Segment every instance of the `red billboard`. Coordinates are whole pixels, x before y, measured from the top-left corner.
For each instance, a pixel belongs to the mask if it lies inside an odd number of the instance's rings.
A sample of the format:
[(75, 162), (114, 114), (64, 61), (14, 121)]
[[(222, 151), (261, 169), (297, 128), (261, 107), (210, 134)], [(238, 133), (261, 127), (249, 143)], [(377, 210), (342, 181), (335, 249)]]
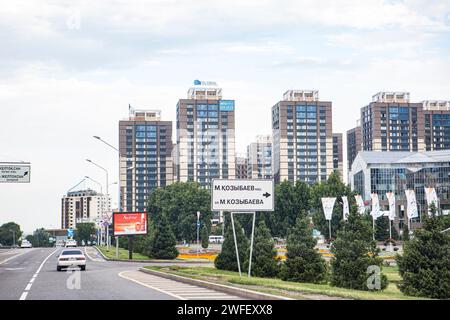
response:
[(142, 235), (147, 235), (147, 212), (117, 212), (113, 214), (113, 224), (114, 236)]

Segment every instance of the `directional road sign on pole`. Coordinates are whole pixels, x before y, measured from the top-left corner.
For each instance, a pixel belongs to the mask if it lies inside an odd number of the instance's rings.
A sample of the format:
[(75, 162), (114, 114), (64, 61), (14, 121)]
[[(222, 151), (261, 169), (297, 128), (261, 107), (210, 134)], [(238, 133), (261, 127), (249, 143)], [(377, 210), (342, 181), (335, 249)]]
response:
[(0, 183), (30, 183), (31, 165), (28, 163), (17, 162), (19, 163), (0, 163)]
[(246, 212), (270, 211), (274, 211), (274, 184), (273, 180), (232, 180), (214, 179), (212, 182), (212, 201), (211, 205), (212, 211)]

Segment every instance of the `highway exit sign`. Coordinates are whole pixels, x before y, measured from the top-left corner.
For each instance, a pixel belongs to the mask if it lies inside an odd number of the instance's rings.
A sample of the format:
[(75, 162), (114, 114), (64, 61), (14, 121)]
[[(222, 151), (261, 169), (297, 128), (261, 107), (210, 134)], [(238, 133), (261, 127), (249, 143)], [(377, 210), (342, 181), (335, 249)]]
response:
[(212, 211), (246, 212), (269, 211), (274, 211), (274, 184), (273, 180), (236, 180), (214, 179), (212, 182), (212, 196), (211, 205)]

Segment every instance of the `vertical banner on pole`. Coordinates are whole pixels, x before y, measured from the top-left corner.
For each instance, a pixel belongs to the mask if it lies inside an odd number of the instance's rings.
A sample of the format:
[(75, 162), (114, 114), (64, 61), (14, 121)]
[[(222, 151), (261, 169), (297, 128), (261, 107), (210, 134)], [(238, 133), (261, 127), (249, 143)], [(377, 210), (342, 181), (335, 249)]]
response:
[(343, 206), (343, 217), (344, 221), (347, 221), (348, 219), (348, 215), (350, 214), (349, 207), (348, 198), (346, 196), (342, 196)]
[(425, 192), (428, 209), (428, 214), (431, 218), (432, 213), (430, 209), (433, 203), (434, 204), (437, 214), (439, 210), (438, 205), (438, 199), (437, 195), (436, 190), (435, 188), (429, 188), (425, 187)]
[(396, 202), (395, 195), (393, 192), (389, 192), (385, 194), (387, 198), (389, 203), (389, 214), (388, 216), (391, 221), (395, 220), (396, 214)]
[(325, 217), (329, 222), (329, 238), (331, 241), (332, 236), (331, 235), (331, 223), (332, 215), (334, 207), (336, 200), (336, 198), (332, 197), (325, 197), (320, 200), (322, 200), (322, 204)]
[(358, 207), (358, 213), (361, 215), (365, 213), (366, 212), (366, 208), (365, 207), (364, 202), (361, 195), (355, 195), (356, 202)]
[(407, 215), (409, 219), (411, 219), (419, 217), (417, 204), (415, 192), (413, 189), (406, 189), (405, 192), (407, 200)]
[(372, 209), (371, 213), (373, 221), (373, 240), (375, 240), (375, 222), (379, 217), (383, 215), (383, 214), (380, 209), (379, 199), (378, 194), (374, 193), (371, 194), (372, 205)]
[(389, 221), (389, 240), (390, 238), (389, 244), (390, 252), (394, 251), (393, 250), (392, 245), (392, 224), (395, 219), (396, 215), (396, 205), (395, 194), (392, 192), (391, 192), (386, 193), (386, 194), (389, 204), (389, 215), (388, 213)]

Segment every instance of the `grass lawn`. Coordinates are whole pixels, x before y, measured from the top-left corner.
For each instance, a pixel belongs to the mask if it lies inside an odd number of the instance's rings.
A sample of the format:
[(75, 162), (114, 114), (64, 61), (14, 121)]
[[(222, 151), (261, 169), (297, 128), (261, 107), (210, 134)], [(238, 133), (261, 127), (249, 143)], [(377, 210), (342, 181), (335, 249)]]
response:
[[(109, 250), (108, 251), (106, 246), (97, 246), (106, 257), (110, 259), (116, 259), (116, 248), (111, 246)], [(119, 248), (119, 259), (122, 260), (128, 260), (129, 255), (128, 254), (128, 250), (121, 248)], [(133, 260), (149, 260), (151, 259), (147, 256), (143, 255), (139, 253), (133, 253)]]
[(238, 273), (234, 272), (218, 270), (213, 267), (185, 267), (179, 266), (161, 267), (146, 267), (149, 269), (172, 273), (182, 276), (229, 285), (233, 285), (259, 291), (288, 297), (296, 299), (326, 299), (330, 297), (349, 299), (370, 300), (389, 300), (418, 299), (406, 296), (399, 291), (395, 284), (401, 279), (398, 274), (397, 267), (384, 267), (382, 272), (387, 275), (390, 282), (388, 288), (381, 292), (370, 292), (333, 287), (327, 284), (318, 284), (287, 282), (277, 279), (260, 278), (254, 277), (248, 279), (246, 275), (240, 278)]

